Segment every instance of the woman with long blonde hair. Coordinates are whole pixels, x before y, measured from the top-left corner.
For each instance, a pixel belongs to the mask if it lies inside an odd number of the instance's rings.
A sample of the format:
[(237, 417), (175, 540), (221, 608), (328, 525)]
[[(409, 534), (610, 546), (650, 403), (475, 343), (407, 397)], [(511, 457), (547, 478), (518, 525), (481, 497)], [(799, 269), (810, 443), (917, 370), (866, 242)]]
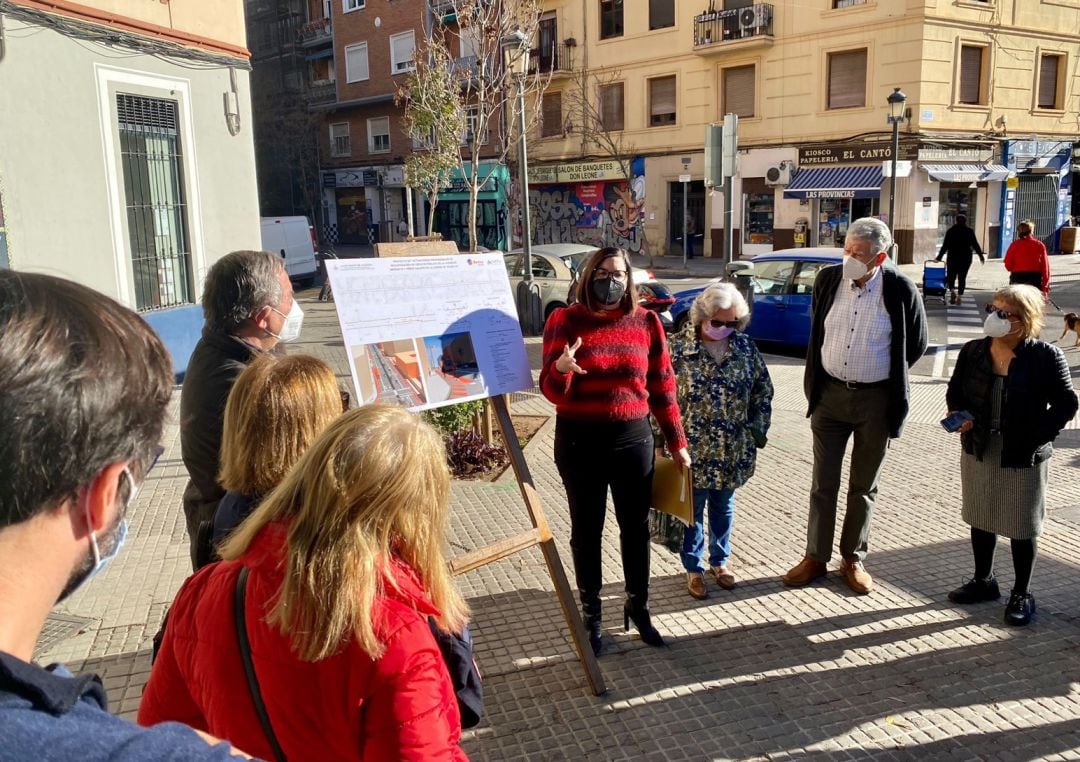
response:
[(325, 362), (311, 355), (262, 355), (251, 362), (237, 379), (229, 395), (224, 414), (219, 482), (226, 491), (214, 516), (212, 547), (219, 547), (230, 532), (252, 513), (264, 496), (282, 481), (286, 474), (315, 439), (342, 411), (341, 395), (334, 372)]
[[(222, 561), (191, 577), (177, 596), (163, 646), (144, 693), (138, 720), (144, 724), (178, 719), (229, 740), (263, 758), (274, 759), (267, 723), (286, 758), (300, 759), (371, 760), (466, 759), (459, 747), (460, 715), (447, 669), (428, 623), (430, 616), (445, 633), (462, 631), (468, 608), (453, 584), (443, 552), (449, 500), (449, 475), (439, 434), (419, 418), (397, 407), (367, 406), (343, 414), (324, 431), (283, 480), (221, 547)], [(257, 714), (240, 653), (232, 606), (242, 590), (253, 671), (265, 706), (265, 724)], [(246, 583), (237, 584), (242, 569), (247, 571)]]

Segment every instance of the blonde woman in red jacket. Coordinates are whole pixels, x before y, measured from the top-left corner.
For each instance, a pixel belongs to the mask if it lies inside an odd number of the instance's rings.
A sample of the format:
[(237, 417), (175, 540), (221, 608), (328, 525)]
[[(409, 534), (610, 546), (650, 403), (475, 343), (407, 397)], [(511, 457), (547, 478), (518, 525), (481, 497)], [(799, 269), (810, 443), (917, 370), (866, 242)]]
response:
[(224, 560), (201, 570), (183, 585), (173, 606), (163, 644), (142, 698), (138, 722), (147, 725), (174, 719), (229, 740), (265, 760), (276, 756), (255, 710), (238, 645), (233, 608), (239, 573), (247, 569), (245, 616), (252, 660), (270, 724), (286, 758), (293, 760), (466, 760), (458, 745), (462, 725), (453, 686), (427, 617), (448, 633), (462, 631), (468, 608), (454, 587), (443, 554), (449, 494), (449, 478), (442, 439), (418, 417), (396, 407), (367, 406), (343, 414), (324, 431), (285, 478), (220, 548)]
[(1043, 292), (1044, 297), (1048, 295), (1050, 284), (1050, 271), (1048, 255), (1044, 244), (1033, 235), (1034, 231), (1033, 223), (1029, 220), (1024, 220), (1017, 225), (1018, 238), (1011, 243), (1007, 250), (1004, 261), (1005, 267), (1010, 273), (1010, 284), (1024, 284), (1033, 286)]

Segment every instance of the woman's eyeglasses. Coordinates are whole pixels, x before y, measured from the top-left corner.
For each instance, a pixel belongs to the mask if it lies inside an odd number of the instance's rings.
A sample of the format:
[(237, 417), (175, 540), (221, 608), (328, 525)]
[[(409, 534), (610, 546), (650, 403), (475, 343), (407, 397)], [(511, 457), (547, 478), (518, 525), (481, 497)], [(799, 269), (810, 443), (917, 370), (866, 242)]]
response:
[(721, 320), (711, 320), (708, 321), (712, 328), (721, 328), (726, 327), (736, 329), (739, 327), (740, 321), (736, 320), (725, 321)]
[(620, 282), (625, 282), (628, 276), (628, 272), (624, 270), (613, 271), (602, 268), (596, 268), (593, 272), (596, 280), (605, 280), (614, 279)]
[(1017, 317), (1016, 314), (996, 307), (991, 303), (986, 303), (984, 309), (987, 314), (996, 314), (999, 319), (1007, 319)]

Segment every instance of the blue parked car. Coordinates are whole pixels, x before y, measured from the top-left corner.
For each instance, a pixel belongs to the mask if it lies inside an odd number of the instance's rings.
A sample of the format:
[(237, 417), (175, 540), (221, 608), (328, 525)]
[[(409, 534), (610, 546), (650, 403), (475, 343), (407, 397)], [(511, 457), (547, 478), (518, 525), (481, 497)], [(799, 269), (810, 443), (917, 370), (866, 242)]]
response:
[[(818, 272), (825, 267), (842, 262), (842, 250), (837, 248), (795, 248), (776, 251), (753, 258), (753, 291), (752, 318), (746, 333), (756, 341), (774, 342), (804, 347), (808, 344), (811, 325), (810, 309), (813, 286)], [(689, 320), (689, 309), (694, 300), (705, 288), (701, 287), (675, 293), (676, 299), (670, 310), (676, 331), (681, 331)]]

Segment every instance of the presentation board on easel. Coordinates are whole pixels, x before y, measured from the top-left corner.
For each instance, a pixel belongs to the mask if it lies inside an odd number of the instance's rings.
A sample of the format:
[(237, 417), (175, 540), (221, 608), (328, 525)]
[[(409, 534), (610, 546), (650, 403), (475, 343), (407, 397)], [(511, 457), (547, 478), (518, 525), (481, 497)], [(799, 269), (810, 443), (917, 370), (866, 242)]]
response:
[(490, 397), (533, 529), (454, 558), (449, 566), (458, 575), (533, 547), (541, 549), (574, 643), (593, 692), (598, 696), (606, 690), (568, 581), (513, 425), (504, 395), (533, 388), (528, 358), (502, 254), (496, 253), (470, 253), (451, 255), (422, 255), (418, 256), (326, 261), (326, 265), (358, 402), (362, 404), (379, 403), (397, 404), (416, 411)]

